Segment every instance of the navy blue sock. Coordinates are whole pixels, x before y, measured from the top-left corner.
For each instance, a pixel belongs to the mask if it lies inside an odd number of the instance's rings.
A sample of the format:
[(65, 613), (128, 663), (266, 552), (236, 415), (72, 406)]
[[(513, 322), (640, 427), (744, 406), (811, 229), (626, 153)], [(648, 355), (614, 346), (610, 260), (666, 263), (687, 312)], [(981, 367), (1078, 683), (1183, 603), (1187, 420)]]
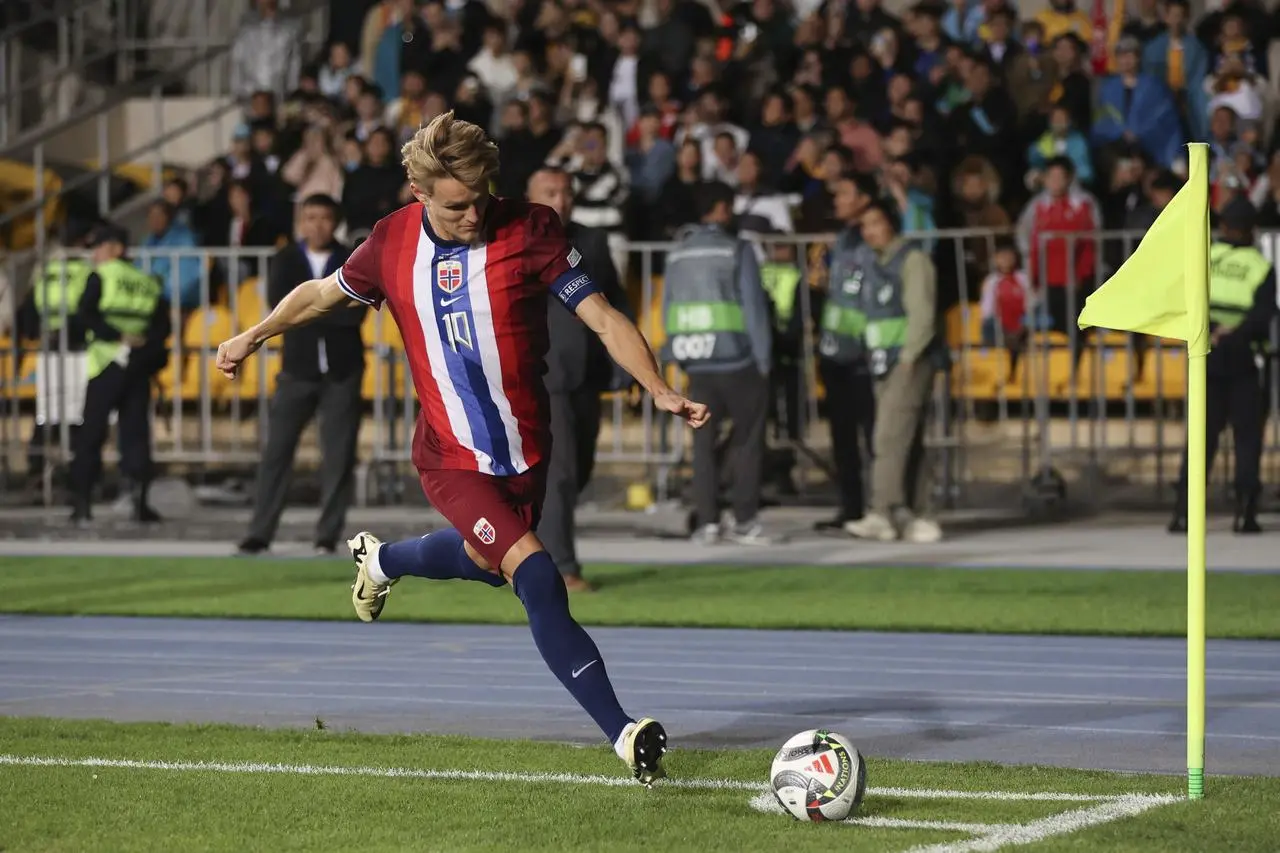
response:
[(526, 609), (535, 644), (549, 668), (600, 727), (612, 745), (632, 719), (620, 707), (598, 648), (588, 634), (571, 616), (565, 582), (549, 554), (538, 552), (526, 558), (514, 574), (514, 590)]
[(500, 574), (482, 569), (468, 556), (463, 545), (463, 536), (455, 529), (446, 529), (418, 538), (383, 544), (378, 554), (378, 564), (383, 574), (392, 579), (408, 575), (431, 579), (459, 579), (483, 582), (495, 587), (505, 586), (506, 581)]

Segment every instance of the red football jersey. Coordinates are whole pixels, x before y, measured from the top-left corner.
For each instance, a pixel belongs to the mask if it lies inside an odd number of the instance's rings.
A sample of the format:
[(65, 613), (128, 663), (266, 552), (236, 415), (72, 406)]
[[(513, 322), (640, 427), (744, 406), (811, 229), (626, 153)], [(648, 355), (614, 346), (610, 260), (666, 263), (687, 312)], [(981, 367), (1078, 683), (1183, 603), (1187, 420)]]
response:
[(381, 219), (337, 274), (340, 285), (351, 297), (380, 309), (385, 301), (401, 333), (421, 408), (413, 441), (412, 458), (419, 470), (460, 469), (505, 476), (523, 473), (543, 459), (549, 448), (549, 411), (542, 375), (548, 343), (546, 297), (550, 290), (571, 310), (597, 289), (580, 267), (581, 255), (572, 247), (557, 214), (547, 206), (493, 197), (486, 208), (481, 242), (466, 244), (443, 240), (432, 231), (423, 205), (415, 202)]

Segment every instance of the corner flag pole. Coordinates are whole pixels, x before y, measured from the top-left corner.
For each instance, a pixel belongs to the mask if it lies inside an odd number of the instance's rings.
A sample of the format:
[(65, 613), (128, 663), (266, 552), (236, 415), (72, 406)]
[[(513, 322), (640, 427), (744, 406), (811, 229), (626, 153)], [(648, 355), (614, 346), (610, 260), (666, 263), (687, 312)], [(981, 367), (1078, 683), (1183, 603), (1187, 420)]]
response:
[[(1204, 795), (1205, 720), (1205, 691), (1206, 671), (1205, 648), (1206, 540), (1206, 354), (1192, 355), (1192, 341), (1188, 339), (1188, 384), (1187, 419), (1188, 458), (1187, 535), (1187, 736), (1188, 799), (1201, 799)], [(1188, 304), (1207, 299), (1209, 283), (1209, 218), (1207, 208), (1202, 215), (1188, 216), (1185, 223), (1185, 283)], [(1208, 181), (1207, 143), (1190, 143), (1188, 175), (1191, 180)], [(1205, 327), (1188, 335), (1191, 340), (1196, 333), (1208, 336), (1207, 317)]]

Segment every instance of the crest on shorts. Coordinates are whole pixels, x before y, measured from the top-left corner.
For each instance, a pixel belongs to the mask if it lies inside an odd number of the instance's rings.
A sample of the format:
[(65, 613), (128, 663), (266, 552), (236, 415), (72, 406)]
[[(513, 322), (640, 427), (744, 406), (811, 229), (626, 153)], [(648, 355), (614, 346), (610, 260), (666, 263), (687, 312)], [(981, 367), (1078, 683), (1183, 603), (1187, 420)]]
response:
[(480, 518), (472, 529), (474, 534), (484, 545), (492, 545), (496, 540), (496, 531), (492, 524), (485, 518)]
[(443, 260), (438, 262), (436, 272), (437, 282), (441, 290), (446, 293), (453, 293), (461, 287), (464, 281), (462, 263), (457, 260)]

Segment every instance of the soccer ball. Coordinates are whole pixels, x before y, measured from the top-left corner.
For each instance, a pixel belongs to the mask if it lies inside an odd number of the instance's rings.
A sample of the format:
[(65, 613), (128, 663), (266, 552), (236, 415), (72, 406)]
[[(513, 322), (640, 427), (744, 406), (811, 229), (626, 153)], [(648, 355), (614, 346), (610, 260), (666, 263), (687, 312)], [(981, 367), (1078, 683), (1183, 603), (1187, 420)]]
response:
[(845, 820), (861, 801), (866, 789), (866, 769), (863, 757), (848, 739), (837, 733), (819, 729), (800, 732), (786, 741), (773, 760), (770, 776), (771, 787), (779, 803), (796, 819), (815, 822)]

